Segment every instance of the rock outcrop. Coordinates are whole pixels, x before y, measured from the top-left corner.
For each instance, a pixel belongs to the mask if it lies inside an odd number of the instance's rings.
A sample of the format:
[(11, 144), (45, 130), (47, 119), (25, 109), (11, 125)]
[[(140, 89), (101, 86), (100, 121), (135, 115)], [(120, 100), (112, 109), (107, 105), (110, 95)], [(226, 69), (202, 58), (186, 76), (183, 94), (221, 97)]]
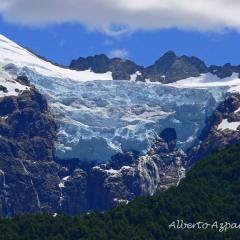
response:
[(118, 58), (111, 59), (103, 54), (85, 58), (80, 57), (80, 58), (76, 60), (72, 60), (70, 67), (72, 69), (81, 71), (90, 69), (96, 73), (101, 73), (112, 72), (113, 80), (129, 80), (133, 79), (137, 81), (144, 81), (148, 80), (153, 82), (172, 83), (186, 78), (193, 77), (197, 77), (204, 73), (210, 73), (217, 76), (221, 79), (229, 77), (234, 73), (240, 74), (240, 66), (235, 66), (228, 63), (222, 66), (212, 65), (209, 67), (201, 60), (195, 57), (181, 56), (177, 56), (175, 52), (171, 51), (168, 51), (156, 61), (153, 65), (146, 67), (140, 66), (131, 61)]
[(112, 72), (113, 79), (118, 80), (129, 80), (131, 79), (131, 75), (144, 68), (140, 66), (129, 60), (123, 60), (119, 58), (113, 58), (111, 59), (106, 56), (107, 55), (101, 54), (100, 55), (96, 55), (92, 57), (82, 58), (81, 56), (79, 59), (71, 61), (70, 68), (72, 69), (81, 71), (90, 69), (94, 72), (97, 73), (101, 73)]
[(150, 66), (145, 69), (144, 74), (145, 78), (150, 79), (150, 81), (159, 81), (163, 83), (168, 83), (175, 82), (181, 79), (184, 79), (190, 77), (196, 77), (200, 76), (201, 73), (205, 73), (209, 70), (208, 69), (204, 62), (199, 59), (195, 57), (190, 57), (184, 56), (178, 57), (174, 52), (170, 51), (166, 53), (160, 58), (151, 66)]
[(81, 165), (75, 167), (75, 168), (72, 172), (70, 165), (66, 169), (65, 176), (62, 177), (62, 213), (78, 214), (85, 211), (94, 210), (105, 210), (119, 205), (127, 203), (138, 196), (145, 195), (151, 195), (165, 190), (172, 186), (177, 185), (178, 183), (185, 174), (186, 156), (181, 150), (177, 150), (171, 151), (168, 144), (162, 139), (160, 137), (146, 155), (142, 156), (138, 156), (137, 153), (128, 152), (114, 156), (114, 159), (108, 163), (94, 166), (87, 169), (81, 168)]
[(137, 75), (133, 78), (138, 81), (144, 81), (147, 79), (154, 82), (170, 83), (182, 79), (190, 77), (198, 77), (202, 73), (206, 73), (208, 69), (204, 62), (199, 59), (195, 57), (190, 57), (184, 56), (178, 57), (173, 51), (169, 51), (161, 57), (152, 65), (146, 68), (139, 66), (133, 62), (128, 60), (124, 60), (117, 58), (110, 59), (105, 55), (103, 54), (85, 58), (80, 58), (71, 62), (70, 69), (81, 70), (79, 71), (91, 69), (94, 73), (104, 73), (109, 71), (113, 73), (112, 74), (114, 80), (130, 80), (132, 75)]
[(230, 77), (233, 73), (237, 73), (239, 76), (240, 72), (240, 66), (234, 66), (229, 63), (225, 64), (225, 65), (221, 67), (222, 66), (211, 65), (208, 70), (211, 73), (222, 79), (228, 77)]
[[(26, 213), (31, 213), (52, 212), (57, 211), (60, 192), (58, 186), (59, 178), (57, 174), (57, 166), (54, 160), (54, 143), (56, 131), (56, 125), (51, 115), (48, 110), (48, 106), (44, 97), (33, 87), (29, 91), (27, 90), (17, 96), (8, 96), (0, 99), (0, 191), (0, 215), (9, 216)], [(19, 78), (19, 82), (27, 79)]]

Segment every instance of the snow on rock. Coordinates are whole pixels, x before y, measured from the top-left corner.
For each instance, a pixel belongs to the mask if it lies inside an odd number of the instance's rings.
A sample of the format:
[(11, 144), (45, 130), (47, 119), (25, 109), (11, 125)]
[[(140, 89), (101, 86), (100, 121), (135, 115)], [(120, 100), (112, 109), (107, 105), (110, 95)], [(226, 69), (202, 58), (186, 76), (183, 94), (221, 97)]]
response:
[(222, 79), (218, 78), (217, 76), (210, 73), (205, 73), (207, 74), (201, 74), (201, 76), (199, 77), (193, 77), (177, 81), (177, 82), (169, 84), (167, 85), (171, 86), (183, 88), (200, 88), (219, 87), (232, 87), (232, 91), (235, 87), (240, 87), (240, 80), (238, 75), (240, 74), (236, 73), (233, 73), (232, 76)]
[(60, 182), (59, 184), (59, 188), (64, 188), (65, 187), (64, 182)]
[(113, 201), (119, 204), (121, 204), (125, 205), (129, 203), (129, 201), (124, 199), (122, 199), (114, 198)]
[(64, 188), (65, 186), (65, 182), (69, 180), (70, 176), (67, 176), (61, 179), (59, 184), (59, 188)]
[(61, 179), (64, 181), (67, 181), (70, 177), (71, 176), (67, 176)]
[(16, 81), (17, 77), (18, 76), (14, 76), (4, 71), (1, 65), (0, 66), (0, 97), (13, 96), (17, 96), (22, 92), (30, 89), (29, 87)]
[(239, 108), (233, 112), (235, 113), (235, 114), (240, 112), (240, 108)]
[(137, 72), (131, 75), (130, 77), (130, 81), (136, 81), (137, 80), (137, 76), (141, 76), (143, 74), (139, 71), (137, 71)]
[(240, 124), (240, 122), (230, 122), (226, 119), (223, 119), (221, 123), (219, 125), (217, 129), (220, 130), (225, 130), (227, 129), (236, 131)]

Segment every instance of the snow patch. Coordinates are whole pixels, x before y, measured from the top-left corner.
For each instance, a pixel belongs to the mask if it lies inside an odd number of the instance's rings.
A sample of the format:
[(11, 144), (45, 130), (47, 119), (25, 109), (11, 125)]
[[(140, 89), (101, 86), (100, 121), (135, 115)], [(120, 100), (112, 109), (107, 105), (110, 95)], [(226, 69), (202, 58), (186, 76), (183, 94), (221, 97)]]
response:
[(236, 113), (240, 112), (240, 108), (238, 108), (238, 109), (233, 112)]
[(143, 74), (139, 71), (137, 71), (137, 72), (131, 75), (130, 76), (130, 81), (136, 81), (138, 76), (141, 76)]
[(230, 122), (226, 119), (223, 119), (221, 123), (219, 125), (217, 129), (220, 130), (225, 130), (227, 129), (236, 131), (240, 124), (240, 122)]
[(186, 79), (180, 80), (174, 83), (167, 84), (167, 85), (182, 88), (200, 88), (219, 87), (224, 87), (222, 86), (231, 87), (229, 86), (233, 87), (233, 90), (237, 85), (240, 89), (240, 82), (239, 75), (238, 73), (234, 73), (229, 77), (228, 77), (221, 79), (217, 77), (217, 76), (210, 73), (205, 73), (207, 74), (201, 74), (201, 76), (199, 77), (191, 77)]
[(64, 188), (65, 187), (65, 183), (70, 177), (71, 176), (67, 176), (61, 179), (59, 184), (59, 188)]
[(71, 176), (67, 176), (63, 178), (62, 177), (62, 181), (67, 181), (70, 177)]
[(59, 184), (59, 188), (64, 188), (65, 187), (64, 182), (60, 182)]
[(16, 80), (17, 77), (8, 73), (0, 66), (0, 97), (13, 96), (17, 96), (21, 93), (26, 90), (30, 90), (30, 87), (27, 86), (19, 83)]

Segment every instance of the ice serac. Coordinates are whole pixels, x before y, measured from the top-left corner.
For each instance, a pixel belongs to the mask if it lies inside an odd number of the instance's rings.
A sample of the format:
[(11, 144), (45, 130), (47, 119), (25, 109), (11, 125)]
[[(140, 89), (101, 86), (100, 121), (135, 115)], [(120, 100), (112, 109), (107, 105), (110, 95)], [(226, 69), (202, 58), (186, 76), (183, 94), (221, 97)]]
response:
[(57, 156), (61, 158), (78, 158), (91, 161), (104, 162), (109, 161), (111, 157), (119, 152), (134, 151), (144, 154), (149, 150), (162, 130), (166, 128), (175, 128), (177, 137), (177, 147), (185, 150), (194, 144), (199, 133), (203, 129), (206, 118), (210, 115), (217, 105), (224, 98), (224, 87), (217, 90), (210, 88), (206, 89), (180, 88), (159, 84), (125, 81), (100, 81), (74, 82), (68, 79), (63, 81), (56, 78), (42, 76), (26, 68), (24, 68), (18, 73), (27, 75), (32, 83), (43, 93), (47, 96), (50, 105), (59, 124), (58, 140), (56, 146), (57, 152)]

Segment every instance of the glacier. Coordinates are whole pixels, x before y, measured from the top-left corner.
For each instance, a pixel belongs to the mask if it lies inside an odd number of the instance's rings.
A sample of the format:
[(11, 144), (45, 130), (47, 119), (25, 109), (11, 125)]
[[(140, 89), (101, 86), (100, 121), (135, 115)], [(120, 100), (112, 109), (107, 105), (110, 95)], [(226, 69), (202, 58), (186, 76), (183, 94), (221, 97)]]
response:
[(197, 141), (197, 137), (205, 125), (206, 119), (223, 99), (226, 92), (226, 87), (198, 88), (182, 88), (155, 83), (138, 82), (123, 80), (100, 80), (80, 82), (73, 81), (69, 79), (62, 79), (43, 76), (31, 70), (27, 67), (17, 69), (17, 75), (26, 75), (29, 79), (47, 98), (53, 113), (59, 126), (58, 137), (56, 144), (56, 155), (60, 158), (79, 158), (83, 160), (102, 162), (109, 161), (111, 157), (119, 152), (130, 151), (136, 151), (144, 155), (151, 147), (161, 132), (166, 128), (174, 128), (177, 135), (177, 146), (184, 150), (190, 147)]
[(206, 118), (215, 110), (217, 106), (225, 97), (230, 87), (235, 88), (240, 86), (238, 77), (234, 76), (221, 80), (210, 74), (203, 74), (199, 77), (182, 80), (172, 84), (165, 85), (160, 83), (144, 82), (136, 82), (133, 76), (132, 81), (122, 80), (112, 80), (111, 73), (97, 74), (90, 71), (76, 71), (57, 66), (38, 57), (4, 37), (0, 35), (0, 72), (15, 75), (26, 75), (30, 81), (47, 99), (58, 125), (58, 132), (56, 144), (56, 155), (60, 158), (77, 158), (88, 161), (103, 162), (109, 161), (116, 153), (127, 151), (135, 151), (143, 155), (150, 149), (164, 128), (174, 128), (177, 135), (177, 147), (185, 151), (199, 141), (198, 137), (205, 125)]

